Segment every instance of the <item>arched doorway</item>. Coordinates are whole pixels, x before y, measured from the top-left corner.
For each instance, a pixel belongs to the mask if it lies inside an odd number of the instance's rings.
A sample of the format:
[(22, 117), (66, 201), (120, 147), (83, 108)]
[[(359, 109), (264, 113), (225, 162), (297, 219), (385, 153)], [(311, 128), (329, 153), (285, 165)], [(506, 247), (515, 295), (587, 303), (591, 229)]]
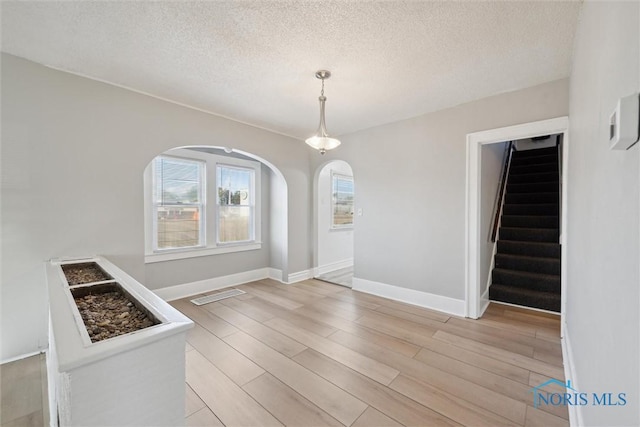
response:
[(333, 160), (319, 167), (314, 177), (314, 213), (315, 225), (314, 278), (349, 287), (352, 285), (354, 258), (354, 229), (355, 211), (354, 200), (355, 196), (353, 170), (347, 162), (340, 160)]

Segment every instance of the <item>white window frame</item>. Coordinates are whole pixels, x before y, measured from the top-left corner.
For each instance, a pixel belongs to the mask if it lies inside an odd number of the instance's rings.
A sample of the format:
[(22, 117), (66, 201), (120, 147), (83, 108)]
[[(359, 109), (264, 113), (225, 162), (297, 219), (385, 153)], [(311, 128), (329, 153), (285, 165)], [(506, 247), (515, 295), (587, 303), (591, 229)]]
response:
[[(354, 228), (353, 219), (351, 224), (341, 224), (336, 225), (334, 222), (335, 202), (334, 194), (334, 184), (336, 179), (339, 179), (351, 181), (353, 186), (354, 181), (353, 176), (343, 174), (332, 171), (331, 173), (330, 192), (330, 230), (339, 230), (352, 229)], [(355, 187), (354, 189), (354, 199), (355, 197)], [(354, 210), (355, 208), (355, 201), (354, 203)]]
[[(217, 181), (218, 167), (240, 170), (244, 171), (249, 170), (253, 172), (250, 184), (250, 198), (249, 205), (250, 215), (252, 219), (249, 232), (250, 239), (245, 241), (225, 242), (220, 242), (220, 204), (219, 197), (216, 197), (216, 245), (221, 246), (226, 246), (251, 243), (251, 242), (255, 241), (256, 225), (255, 217), (256, 213), (256, 176), (261, 172), (253, 167), (241, 166), (237, 164), (230, 164), (225, 158), (225, 162), (217, 162), (215, 172)], [(216, 196), (217, 194), (217, 186), (216, 188)]]
[[(154, 250), (155, 242), (154, 214), (152, 161), (145, 170), (144, 178), (145, 244), (145, 263), (151, 263), (229, 253), (262, 249), (261, 234), (261, 166), (259, 162), (186, 149), (174, 149), (160, 155), (160, 156), (181, 158), (189, 160), (200, 160), (205, 162), (204, 171), (205, 203), (202, 215), (205, 229), (200, 231), (205, 235), (205, 245), (198, 247)], [(242, 242), (217, 243), (218, 212), (216, 172), (218, 164), (246, 169), (254, 169), (253, 196), (253, 240)]]
[(207, 185), (206, 180), (206, 163), (202, 160), (163, 154), (154, 158), (151, 164), (152, 184), (156, 175), (155, 166), (155, 161), (158, 157), (179, 160), (192, 163), (200, 163), (200, 185), (199, 193), (200, 204), (179, 205), (177, 204), (174, 206), (186, 206), (184, 207), (196, 206), (200, 206), (200, 222), (198, 244), (193, 246), (176, 248), (158, 248), (158, 220), (157, 209), (159, 205), (155, 202), (157, 198), (155, 193), (156, 189), (152, 188), (151, 195), (152, 193), (152, 247), (154, 253), (163, 253), (178, 250), (192, 250), (206, 247), (206, 205), (207, 207), (206, 196), (207, 192), (206, 189)]

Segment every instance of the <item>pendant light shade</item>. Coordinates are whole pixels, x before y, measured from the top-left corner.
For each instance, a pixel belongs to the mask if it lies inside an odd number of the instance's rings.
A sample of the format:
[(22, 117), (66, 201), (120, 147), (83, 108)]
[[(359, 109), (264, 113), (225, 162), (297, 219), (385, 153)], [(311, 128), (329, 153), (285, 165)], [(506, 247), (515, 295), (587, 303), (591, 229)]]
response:
[(325, 103), (327, 98), (324, 95), (324, 80), (329, 78), (332, 74), (326, 70), (320, 70), (315, 73), (315, 77), (322, 80), (322, 88), (320, 97), (318, 98), (320, 103), (320, 123), (316, 134), (305, 141), (308, 145), (320, 151), (321, 154), (325, 154), (326, 151), (338, 147), (341, 143), (338, 139), (332, 138), (327, 133), (325, 121)]

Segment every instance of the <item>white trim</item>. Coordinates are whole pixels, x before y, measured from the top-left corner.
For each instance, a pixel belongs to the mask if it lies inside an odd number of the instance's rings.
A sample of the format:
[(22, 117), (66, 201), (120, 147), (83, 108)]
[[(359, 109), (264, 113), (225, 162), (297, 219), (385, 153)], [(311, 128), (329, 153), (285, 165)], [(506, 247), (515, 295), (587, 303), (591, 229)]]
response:
[(282, 270), (274, 268), (268, 268), (268, 278), (274, 280), (276, 280), (282, 282), (282, 278), (283, 274)]
[(153, 292), (165, 301), (171, 301), (199, 294), (221, 289), (246, 283), (269, 278), (269, 268), (261, 268), (254, 270), (218, 277), (153, 290)]
[[(580, 390), (575, 370), (573, 352), (566, 327), (564, 329), (564, 335), (561, 340), (561, 346), (562, 350), (565, 379), (569, 380), (570, 379), (576, 389)], [(584, 425), (581, 406), (577, 405), (568, 405), (569, 419), (570, 426), (580, 426)]]
[(354, 264), (354, 258), (349, 258), (344, 260), (316, 267), (313, 270), (313, 276), (315, 277), (335, 271), (340, 269), (352, 267)]
[(169, 251), (145, 255), (145, 263), (151, 263), (190, 258), (239, 252), (254, 250), (259, 250), (262, 246), (262, 242), (255, 242), (257, 243), (234, 244), (222, 245), (215, 247), (211, 247), (207, 248)]
[(489, 298), (489, 289), (490, 283), (487, 287), (487, 288), (480, 298), (480, 308), (479, 317), (483, 317), (482, 316), (488, 307), (490, 303)]
[[(540, 135), (551, 134), (563, 134), (563, 164), (568, 164), (568, 116), (478, 132), (467, 134), (467, 147), (466, 164), (467, 176), (466, 180), (465, 245), (465, 317), (478, 318), (481, 312), (480, 289), (480, 279), (479, 244), (481, 240), (479, 223), (480, 211), (479, 198), (481, 183), (480, 149), (482, 145), (529, 138)], [(567, 230), (563, 226), (561, 269), (561, 295), (566, 295), (566, 239)], [(567, 176), (565, 167), (562, 178), (562, 224), (566, 226), (567, 208)], [(564, 320), (566, 298), (563, 298), (561, 306), (562, 320)]]
[(448, 297), (396, 286), (372, 281), (365, 279), (353, 277), (353, 290), (375, 295), (394, 300), (418, 306), (435, 310), (462, 317), (465, 313), (465, 301)]
[(312, 269), (308, 269), (298, 272), (289, 274), (285, 283), (290, 284), (291, 284), (306, 280), (313, 278), (313, 273)]
[(42, 353), (46, 353), (46, 351), (44, 350), (38, 350), (36, 351), (23, 354), (0, 361), (0, 365), (1, 364), (9, 363), (38, 355)]

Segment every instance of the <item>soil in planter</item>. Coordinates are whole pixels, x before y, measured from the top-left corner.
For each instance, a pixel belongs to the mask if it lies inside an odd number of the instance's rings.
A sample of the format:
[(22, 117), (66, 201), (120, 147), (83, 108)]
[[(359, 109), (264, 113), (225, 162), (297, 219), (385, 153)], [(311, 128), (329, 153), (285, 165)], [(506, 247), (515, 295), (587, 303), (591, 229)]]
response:
[(108, 280), (112, 280), (113, 278), (99, 267), (97, 263), (93, 262), (87, 263), (71, 264), (61, 265), (68, 282), (71, 286)]
[(113, 291), (75, 296), (74, 298), (92, 343), (111, 338), (146, 328), (160, 323), (157, 319), (140, 309), (119, 289)]

